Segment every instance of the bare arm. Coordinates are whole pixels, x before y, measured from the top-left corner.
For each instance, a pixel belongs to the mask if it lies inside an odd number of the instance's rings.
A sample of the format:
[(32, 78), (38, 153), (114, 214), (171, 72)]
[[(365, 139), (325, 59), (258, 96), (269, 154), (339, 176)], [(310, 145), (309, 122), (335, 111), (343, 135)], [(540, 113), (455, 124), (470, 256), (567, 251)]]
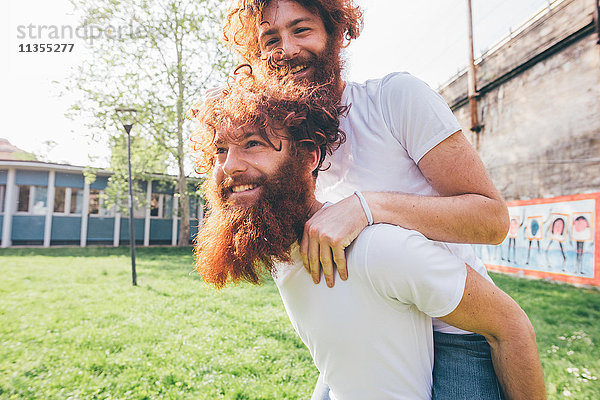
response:
[(439, 319), (451, 325), (483, 335), (491, 346), (493, 364), (501, 386), (508, 399), (519, 400), (531, 400), (546, 399), (546, 394), (543, 374), (538, 354), (534, 330), (527, 316), (514, 300), (475, 271), (467, 265), (467, 277), (464, 294), (461, 301), (455, 310), (449, 314)]
[[(441, 196), (435, 197), (421, 196), (392, 192), (362, 192), (373, 214), (375, 223), (387, 223), (418, 231), (433, 240), (449, 242), (493, 244), (501, 243), (508, 230), (508, 209), (488, 175), (477, 153), (461, 132), (456, 132), (432, 149), (419, 161), (418, 166), (427, 180)], [(332, 206), (317, 212), (306, 224), (300, 250), (305, 266), (311, 273), (315, 282), (319, 282), (321, 265), (328, 285), (334, 286), (333, 268), (334, 261), (343, 280), (347, 278), (344, 250), (368, 224), (359, 200), (353, 195)]]
[(401, 226), (407, 229), (417, 230), (430, 239), (445, 242), (494, 244), (502, 243), (508, 229), (508, 212), (503, 200), (488, 175), (477, 153), (462, 133), (458, 131), (436, 146), (419, 161), (418, 166), (427, 180), (440, 195), (439, 197), (430, 197), (391, 193), (379, 193), (369, 192), (364, 194), (373, 214), (375, 222), (385, 222)]

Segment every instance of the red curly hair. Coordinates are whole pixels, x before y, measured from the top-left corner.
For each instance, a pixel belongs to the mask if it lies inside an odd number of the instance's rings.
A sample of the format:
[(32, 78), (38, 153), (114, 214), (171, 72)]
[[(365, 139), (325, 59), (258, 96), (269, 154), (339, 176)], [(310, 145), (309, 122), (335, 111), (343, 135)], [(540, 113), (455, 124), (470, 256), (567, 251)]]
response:
[[(224, 18), (223, 33), (223, 39), (227, 45), (239, 53), (246, 62), (253, 62), (261, 58), (261, 53), (258, 40), (257, 26), (262, 19), (262, 10), (276, 0), (233, 0)], [(353, 0), (290, 0), (296, 2), (308, 10), (317, 13), (321, 18), (330, 37), (334, 39), (345, 40), (344, 47), (353, 39), (358, 38), (362, 25), (362, 11), (355, 5)]]
[(190, 136), (196, 156), (195, 164), (196, 172), (203, 173), (212, 170), (216, 160), (214, 142), (218, 129), (221, 139), (235, 141), (241, 138), (233, 137), (237, 129), (248, 126), (257, 127), (262, 138), (275, 147), (270, 139), (287, 134), (286, 138), (291, 140), (292, 150), (296, 155), (302, 151), (320, 149), (320, 159), (317, 167), (313, 172), (314, 177), (322, 169), (322, 165), (326, 155), (330, 154), (345, 141), (345, 133), (339, 129), (339, 118), (347, 112), (348, 107), (340, 105), (328, 91), (330, 85), (312, 86), (296, 85), (290, 78), (277, 81), (256, 79), (250, 66), (246, 64), (236, 68), (236, 78), (231, 78), (226, 88), (218, 95), (214, 95), (203, 104), (191, 109), (192, 116), (200, 122), (200, 127)]

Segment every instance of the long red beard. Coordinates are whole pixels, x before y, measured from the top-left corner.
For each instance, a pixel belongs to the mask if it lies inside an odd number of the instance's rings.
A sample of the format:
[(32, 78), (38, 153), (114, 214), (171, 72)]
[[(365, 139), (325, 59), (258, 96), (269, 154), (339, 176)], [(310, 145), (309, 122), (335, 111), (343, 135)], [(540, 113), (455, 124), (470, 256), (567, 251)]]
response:
[(301, 238), (309, 210), (308, 194), (314, 185), (310, 173), (303, 173), (305, 169), (297, 158), (290, 158), (276, 175), (262, 183), (262, 194), (253, 205), (246, 207), (238, 207), (228, 203), (224, 197), (222, 188), (212, 179), (207, 180), (204, 186), (211, 209), (195, 241), (196, 268), (200, 273), (205, 283), (220, 289), (231, 283), (245, 281), (259, 285), (262, 277), (268, 273), (273, 273), (274, 261), (291, 262), (290, 250), (293, 243)]

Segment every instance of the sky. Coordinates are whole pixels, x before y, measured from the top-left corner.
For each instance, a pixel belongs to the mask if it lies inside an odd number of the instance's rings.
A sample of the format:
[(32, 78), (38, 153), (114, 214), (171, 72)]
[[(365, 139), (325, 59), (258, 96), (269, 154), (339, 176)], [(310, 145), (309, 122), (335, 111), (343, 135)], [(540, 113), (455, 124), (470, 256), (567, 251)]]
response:
[[(82, 60), (86, 50), (82, 39), (75, 37), (61, 41), (57, 39), (42, 41), (31, 38), (20, 38), (30, 24), (37, 26), (80, 26), (68, 0), (8, 0), (8, 13), (0, 12), (0, 89), (0, 117), (3, 123), (0, 132), (0, 138), (6, 138), (15, 146), (38, 155), (42, 160), (84, 166), (107, 167), (108, 149), (105, 142), (91, 142), (82, 121), (67, 119), (64, 114), (77, 97), (75, 93), (60, 93), (60, 84)], [(355, 0), (364, 10), (364, 28), (361, 36), (345, 50), (346, 64), (345, 78), (354, 81), (378, 78), (394, 71), (407, 71), (422, 79), (435, 89), (454, 76), (467, 65), (467, 0)], [(549, 0), (472, 0), (475, 50), (476, 57), (493, 46), (549, 4)], [(43, 42), (75, 44), (71, 53), (19, 53), (19, 46)]]

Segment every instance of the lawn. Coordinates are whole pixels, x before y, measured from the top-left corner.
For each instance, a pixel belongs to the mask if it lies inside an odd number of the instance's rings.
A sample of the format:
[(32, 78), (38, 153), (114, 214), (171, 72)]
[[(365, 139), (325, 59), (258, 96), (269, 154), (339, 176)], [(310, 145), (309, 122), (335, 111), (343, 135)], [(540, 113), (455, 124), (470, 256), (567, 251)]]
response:
[[(128, 248), (102, 248), (0, 249), (0, 399), (308, 399), (317, 376), (311, 358), (289, 323), (275, 286), (270, 281), (260, 287), (242, 285), (219, 292), (205, 287), (193, 269), (191, 249), (138, 248), (138, 287), (132, 287)], [(600, 399), (600, 385), (596, 377), (600, 375), (600, 292), (544, 282), (494, 275), (495, 282), (516, 299), (529, 314), (535, 327), (550, 398)]]

